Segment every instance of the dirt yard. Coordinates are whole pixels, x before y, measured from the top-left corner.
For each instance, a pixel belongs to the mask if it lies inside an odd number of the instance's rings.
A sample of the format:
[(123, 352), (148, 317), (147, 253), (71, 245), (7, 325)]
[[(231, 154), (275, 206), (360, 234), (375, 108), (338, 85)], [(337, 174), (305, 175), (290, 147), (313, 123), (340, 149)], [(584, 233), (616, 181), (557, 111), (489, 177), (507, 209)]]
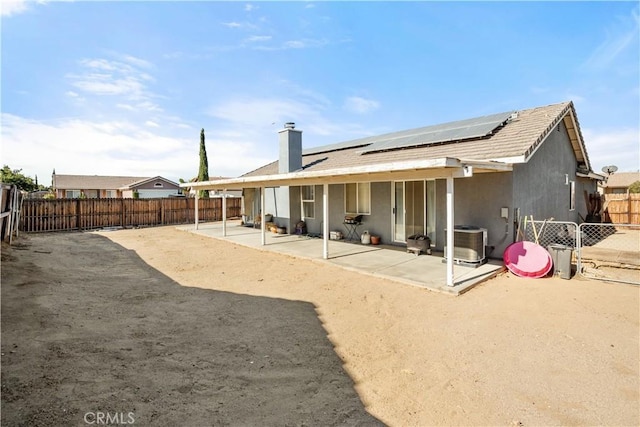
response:
[(463, 425), (640, 425), (640, 287), (580, 279), (522, 279), (507, 274), (491, 280), (457, 298), (345, 270), (328, 264), (269, 253), (165, 227), (107, 232), (29, 235), (10, 248), (2, 247), (2, 425), (84, 425), (105, 414), (136, 425), (373, 425), (381, 423), (394, 426)]

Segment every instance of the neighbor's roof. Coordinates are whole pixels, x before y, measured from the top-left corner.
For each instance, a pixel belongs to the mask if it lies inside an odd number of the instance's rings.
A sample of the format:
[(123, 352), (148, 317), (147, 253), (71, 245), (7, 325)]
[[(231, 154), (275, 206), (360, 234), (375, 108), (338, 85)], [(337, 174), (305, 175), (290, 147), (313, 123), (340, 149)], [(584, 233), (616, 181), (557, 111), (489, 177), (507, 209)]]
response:
[(622, 172), (610, 174), (607, 180), (603, 185), (603, 187), (614, 188), (627, 188), (636, 181), (640, 181), (640, 172)]
[[(569, 101), (557, 104), (454, 122), (444, 125), (445, 131), (440, 138), (434, 138), (434, 134), (443, 129), (442, 124), (349, 141), (303, 150), (303, 171), (319, 171), (378, 164), (386, 164), (421, 159), (425, 160), (448, 158), (468, 159), (509, 163), (525, 163), (553, 129), (563, 120), (567, 129), (578, 163), (583, 165), (587, 172), (591, 170), (573, 103)], [(278, 174), (278, 160), (246, 174), (242, 177), (261, 176)], [(488, 121), (497, 125), (489, 131), (482, 134), (487, 128), (484, 124)], [(464, 126), (480, 128), (480, 133), (466, 130)], [(461, 139), (455, 139), (456, 134), (461, 135)]]
[(160, 180), (174, 186), (179, 187), (179, 184), (160, 176), (156, 176), (156, 177), (147, 178), (143, 178), (125, 185), (124, 185), (119, 188), (121, 190), (126, 190), (134, 188), (143, 185), (152, 181), (156, 181)]
[(53, 174), (53, 187), (56, 189), (67, 190), (94, 190), (107, 189), (114, 190), (138, 181), (151, 179), (147, 177), (117, 176), (80, 175), (71, 175)]

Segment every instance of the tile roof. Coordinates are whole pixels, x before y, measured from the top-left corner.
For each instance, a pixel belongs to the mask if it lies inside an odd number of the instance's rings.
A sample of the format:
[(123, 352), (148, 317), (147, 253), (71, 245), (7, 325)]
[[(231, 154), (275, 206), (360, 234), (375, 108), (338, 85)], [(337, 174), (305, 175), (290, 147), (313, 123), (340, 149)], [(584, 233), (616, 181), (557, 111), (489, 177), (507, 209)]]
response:
[(606, 182), (602, 187), (615, 188), (626, 188), (635, 182), (640, 180), (640, 172), (619, 172), (612, 174), (608, 177)]
[[(305, 150), (308, 154), (303, 154), (303, 170), (316, 171), (348, 167), (422, 159), (433, 159), (450, 157), (467, 160), (497, 160), (522, 157), (525, 162), (551, 130), (570, 112), (575, 116), (571, 101), (519, 111), (516, 117), (497, 129), (488, 137), (462, 141), (457, 141), (369, 153), (361, 153), (363, 145), (355, 141), (330, 145), (326, 147), (334, 151), (323, 151), (321, 146)], [(243, 177), (278, 174), (278, 160), (243, 175)], [(577, 132), (581, 142), (582, 137), (576, 120)], [(370, 143), (376, 139), (368, 137), (366, 142)], [(584, 161), (589, 163), (584, 151)]]
[(138, 181), (150, 179), (149, 177), (115, 176), (80, 175), (69, 175), (55, 174), (53, 177), (53, 182), (52, 184), (55, 189), (67, 190), (92, 190), (107, 189), (114, 190)]

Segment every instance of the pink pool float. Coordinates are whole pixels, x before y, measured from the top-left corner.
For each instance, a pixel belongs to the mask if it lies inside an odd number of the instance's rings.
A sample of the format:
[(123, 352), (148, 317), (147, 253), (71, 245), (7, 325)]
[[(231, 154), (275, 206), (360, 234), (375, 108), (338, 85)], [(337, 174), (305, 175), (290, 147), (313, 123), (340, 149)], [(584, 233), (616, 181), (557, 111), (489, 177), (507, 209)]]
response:
[(527, 241), (520, 241), (512, 244), (507, 247), (504, 252), (503, 257), (506, 267), (514, 274), (521, 277), (540, 278), (548, 274), (553, 265), (552, 258), (548, 251), (541, 246), (535, 243)]

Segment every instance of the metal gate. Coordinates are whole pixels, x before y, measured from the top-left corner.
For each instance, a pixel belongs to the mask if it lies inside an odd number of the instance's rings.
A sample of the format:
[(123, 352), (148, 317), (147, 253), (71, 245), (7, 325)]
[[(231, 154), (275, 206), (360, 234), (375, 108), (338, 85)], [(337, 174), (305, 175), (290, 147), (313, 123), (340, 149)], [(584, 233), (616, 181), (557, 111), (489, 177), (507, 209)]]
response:
[(582, 223), (579, 227), (580, 250), (578, 252), (577, 268), (579, 273), (585, 277), (603, 280), (627, 283), (640, 285), (640, 226), (636, 225), (624, 224)]
[(519, 239), (535, 242), (547, 249), (552, 245), (563, 245), (573, 250), (572, 263), (576, 265), (576, 272), (586, 278), (626, 283), (640, 285), (640, 226), (627, 224), (586, 223), (578, 225), (572, 222), (550, 221), (526, 221)]

